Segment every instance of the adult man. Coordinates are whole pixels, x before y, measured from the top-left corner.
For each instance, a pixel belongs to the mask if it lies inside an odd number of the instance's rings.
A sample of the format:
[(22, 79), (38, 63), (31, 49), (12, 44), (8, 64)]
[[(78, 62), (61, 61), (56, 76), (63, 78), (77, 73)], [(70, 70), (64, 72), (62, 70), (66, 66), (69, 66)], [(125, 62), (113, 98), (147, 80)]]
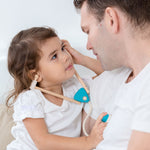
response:
[[(81, 27), (83, 31), (88, 34), (87, 49), (92, 50), (100, 61), (105, 72), (95, 79), (91, 92), (91, 100), (93, 104), (94, 110), (92, 117), (96, 118), (101, 112), (106, 111), (113, 115), (104, 132), (104, 140), (96, 148), (100, 150), (150, 150), (150, 74), (150, 10), (150, 0), (78, 0), (74, 0), (75, 7), (81, 10)], [(85, 107), (86, 112), (89, 111)]]

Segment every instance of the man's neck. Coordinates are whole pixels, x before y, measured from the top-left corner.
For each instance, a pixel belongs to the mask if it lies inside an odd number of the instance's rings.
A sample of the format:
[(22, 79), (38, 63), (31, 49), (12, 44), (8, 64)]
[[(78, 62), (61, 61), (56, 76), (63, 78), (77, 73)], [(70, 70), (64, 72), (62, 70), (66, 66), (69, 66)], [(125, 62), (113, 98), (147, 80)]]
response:
[(137, 40), (133, 40), (129, 42), (127, 47), (128, 49), (128, 57), (126, 61), (126, 66), (132, 69), (132, 73), (129, 77), (127, 81), (129, 82), (135, 78), (144, 68), (149, 62), (150, 64), (150, 40), (139, 40), (135, 39)]

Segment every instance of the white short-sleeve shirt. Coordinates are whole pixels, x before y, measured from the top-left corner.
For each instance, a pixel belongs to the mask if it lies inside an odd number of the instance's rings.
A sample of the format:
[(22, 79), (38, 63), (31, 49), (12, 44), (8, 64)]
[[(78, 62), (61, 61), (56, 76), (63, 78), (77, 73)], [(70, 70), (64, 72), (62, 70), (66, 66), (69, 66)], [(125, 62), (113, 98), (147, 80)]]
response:
[[(105, 112), (112, 114), (110, 121), (105, 129), (103, 134), (104, 140), (97, 146), (96, 150), (127, 150), (128, 145), (130, 138), (132, 130), (135, 130), (150, 133), (150, 64), (147, 64), (143, 70), (130, 82), (126, 84), (126, 81), (131, 72), (131, 70), (127, 68), (121, 68), (111, 71), (107, 71), (102, 74), (94, 80), (93, 84), (90, 90), (91, 97), (91, 101), (93, 105), (93, 109), (92, 117), (96, 119), (100, 113)], [(85, 110), (87, 113), (88, 105), (86, 105)]]
[[(58, 135), (69, 137), (78, 137), (80, 136), (81, 128), (81, 117), (82, 113), (83, 103), (79, 104), (75, 104), (75, 103), (64, 100), (62, 105), (58, 106), (54, 104), (47, 100), (39, 90), (35, 89), (33, 90), (29, 90), (21, 93), (18, 97), (14, 105), (14, 111), (13, 118), (17, 125), (12, 128), (12, 135), (14, 136), (15, 140), (7, 146), (7, 150), (37, 150), (36, 146), (35, 145), (27, 131), (24, 125), (23, 120), (26, 118), (44, 118), (46, 124), (48, 129), (48, 133)], [(81, 85), (77, 79), (73, 77), (69, 80), (67, 82), (63, 83), (63, 92), (64, 96), (71, 98), (73, 98), (75, 93), (82, 87)]]

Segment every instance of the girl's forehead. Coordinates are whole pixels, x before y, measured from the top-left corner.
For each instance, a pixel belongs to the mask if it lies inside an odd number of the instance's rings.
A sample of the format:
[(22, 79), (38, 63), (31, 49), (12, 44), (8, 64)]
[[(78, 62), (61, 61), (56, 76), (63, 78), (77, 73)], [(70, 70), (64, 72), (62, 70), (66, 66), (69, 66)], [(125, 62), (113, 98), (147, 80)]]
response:
[(50, 38), (46, 40), (46, 41), (41, 44), (41, 48), (40, 49), (45, 52), (46, 51), (53, 51), (59, 49), (63, 44), (61, 40), (60, 41), (59, 37), (52, 37), (54, 38)]
[(49, 38), (44, 41), (41, 43), (41, 47), (52, 46), (50, 47), (56, 46), (62, 43), (60, 39), (57, 37), (51, 37), (53, 38)]
[(51, 38), (50, 38), (46, 40), (46, 44), (53, 45), (55, 46), (56, 45), (62, 44), (62, 41), (58, 38), (60, 37), (53, 37)]

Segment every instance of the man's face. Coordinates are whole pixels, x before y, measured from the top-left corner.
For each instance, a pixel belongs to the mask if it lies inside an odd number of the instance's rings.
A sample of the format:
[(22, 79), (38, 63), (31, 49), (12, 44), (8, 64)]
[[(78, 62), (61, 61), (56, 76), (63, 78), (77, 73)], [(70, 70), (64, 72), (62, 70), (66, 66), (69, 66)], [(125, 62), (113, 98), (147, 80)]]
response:
[(86, 2), (85, 2), (82, 7), (81, 10), (81, 27), (83, 31), (83, 32), (87, 33), (88, 36), (87, 47), (88, 50), (92, 50), (93, 52), (101, 62), (102, 66), (104, 70), (111, 70), (113, 69), (121, 66), (120, 63), (120, 59), (121, 59), (120, 55), (123, 55), (117, 51), (119, 43), (117, 44), (116, 40), (113, 34), (109, 32), (103, 19), (100, 23), (98, 20), (92, 13), (88, 10)]

